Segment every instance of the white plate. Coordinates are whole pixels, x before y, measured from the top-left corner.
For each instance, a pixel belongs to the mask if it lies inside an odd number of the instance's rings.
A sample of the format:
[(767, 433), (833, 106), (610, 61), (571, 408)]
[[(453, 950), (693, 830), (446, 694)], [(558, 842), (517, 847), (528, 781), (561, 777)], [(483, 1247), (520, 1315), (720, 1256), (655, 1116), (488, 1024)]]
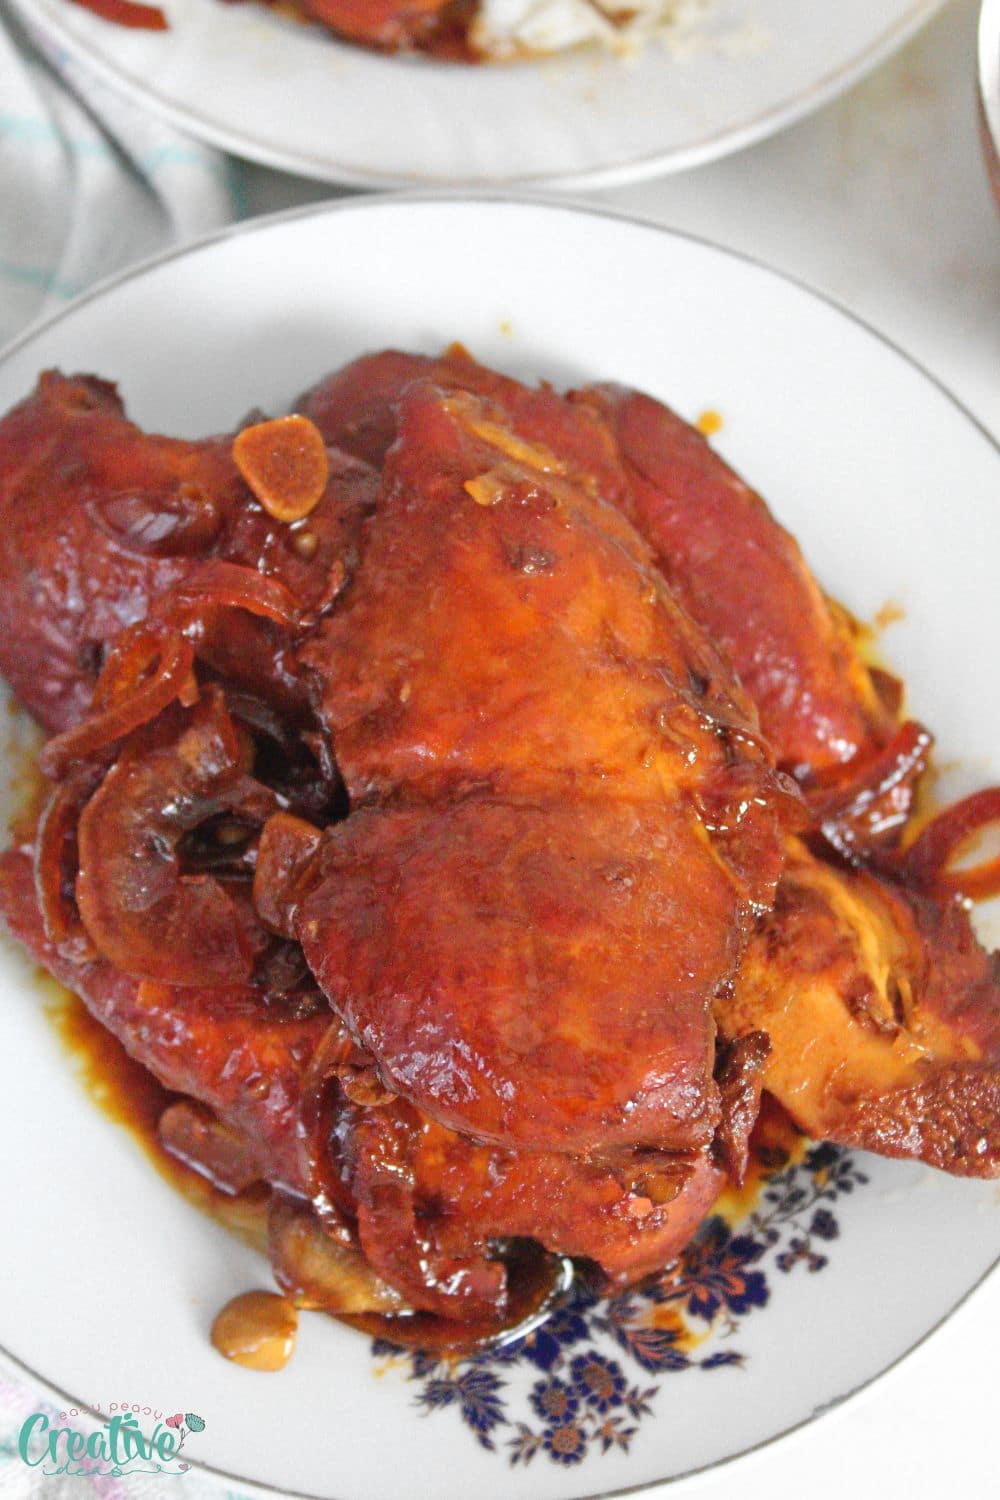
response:
[(326, 32), (286, 20), (255, 3), (225, 5), (219, 0), (163, 0), (171, 28), (167, 33), (136, 32), (104, 22), (69, 0), (11, 0), (56, 45), (83, 59), (105, 79), (198, 137), (265, 164), (327, 180), (364, 186), (610, 185), (696, 165), (747, 145), (794, 121), (839, 93), (902, 43), (938, 8), (941, 0), (839, 0), (835, 6), (813, 0), (715, 0), (690, 55), (680, 60), (657, 41), (629, 62), (589, 49), (555, 59), (480, 68), (436, 63), (420, 57), (383, 57), (337, 43)]
[[(1000, 1251), (1000, 1205), (995, 1187), (860, 1155), (825, 1176), (801, 1168), (788, 1187), (807, 1196), (763, 1203), (770, 1220), (723, 1244), (683, 1310), (691, 1329), (708, 1336), (682, 1360), (661, 1339), (643, 1352), (596, 1328), (601, 1308), (560, 1322), (561, 1342), (540, 1340), (516, 1361), (436, 1371), (437, 1384), (397, 1364), (378, 1375), (368, 1340), (320, 1316), (305, 1316), (294, 1361), (276, 1378), (225, 1365), (207, 1343), (211, 1316), (236, 1291), (268, 1283), (264, 1264), (174, 1194), (127, 1136), (87, 1102), (41, 1012), (39, 993), (20, 959), (0, 952), (0, 1128), (6, 1169), (0, 1340), (12, 1354), (77, 1405), (121, 1402), (201, 1414), (208, 1423), (184, 1451), (227, 1475), (340, 1500), (456, 1500), (500, 1492), (543, 1500), (615, 1491), (721, 1462), (805, 1421), (882, 1372), (945, 1317), (987, 1271)], [(940, 761), (959, 763), (947, 791), (1000, 777), (1000, 695), (984, 691), (983, 663), (1000, 636), (995, 560), (1000, 539), (1000, 458), (992, 442), (926, 374), (833, 306), (767, 270), (712, 247), (596, 211), (491, 200), (357, 200), (256, 224), (129, 273), (25, 337), (0, 362), (0, 409), (27, 393), (41, 367), (96, 371), (118, 380), (138, 421), (189, 435), (226, 428), (255, 403), (274, 410), (332, 365), (388, 342), (430, 351), (460, 337), (481, 357), (515, 372), (568, 381), (615, 378), (650, 389), (692, 416), (711, 406), (725, 418), (719, 446), (757, 483), (803, 542), (824, 584), (864, 618), (892, 598), (907, 610), (886, 644), (921, 714), (938, 730)], [(576, 1384), (583, 1459), (557, 1464), (540, 1441), (532, 1461), (511, 1466), (516, 1444), (544, 1436), (531, 1400), (535, 1385), (552, 1377)], [(572, 1359), (593, 1347), (616, 1364), (601, 1413)], [(493, 1415), (486, 1448), (466, 1418)], [(648, 1395), (632, 1416), (626, 1403), (633, 1389)]]

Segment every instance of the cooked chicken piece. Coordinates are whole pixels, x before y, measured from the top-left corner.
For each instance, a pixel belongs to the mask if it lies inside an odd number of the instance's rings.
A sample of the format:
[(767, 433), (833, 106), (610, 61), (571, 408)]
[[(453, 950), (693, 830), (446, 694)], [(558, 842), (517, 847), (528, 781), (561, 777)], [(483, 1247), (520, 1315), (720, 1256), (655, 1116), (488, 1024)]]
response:
[[(329, 453), (330, 478), (323, 501), (298, 529), (277, 524), (254, 499), (231, 457), (231, 436), (193, 442), (148, 435), (127, 420), (114, 386), (91, 377), (67, 378), (51, 371), (41, 377), (35, 392), (0, 421), (0, 669), (22, 702), (48, 730), (66, 729), (86, 713), (106, 651), (126, 627), (147, 617), (165, 595), (197, 579), (197, 570), (214, 558), (249, 567), (288, 589), (303, 609), (317, 609), (338, 573), (350, 566), (358, 526), (374, 495), (375, 475), (343, 454)], [(268, 697), (287, 715), (302, 714), (303, 694), (285, 654), (285, 639), (266, 622), (239, 617), (234, 629), (231, 610), (207, 618), (201, 656), (227, 678)]]
[[(147, 438), (126, 421), (109, 387), (51, 378), (0, 427), (5, 507), (13, 520), (4, 561), (21, 602), (16, 626), (25, 640), (40, 628), (31, 575), (47, 579), (58, 670), (22, 687), (36, 711), (69, 728), (46, 748), (44, 765), (67, 778), (51, 800), (36, 837), (34, 902), (25, 891), (23, 857), (7, 859), (1, 896), (13, 927), (163, 1081), (214, 1110), (227, 1153), (255, 1140), (263, 1175), (283, 1189), (317, 1196), (341, 1250), (355, 1245), (413, 1308), (498, 1328), (513, 1311), (498, 1242), (529, 1237), (548, 1250), (587, 1257), (617, 1284), (656, 1268), (688, 1239), (729, 1174), (742, 1175), (767, 1041), (756, 1036), (718, 1067), (710, 1005), (781, 873), (783, 815), (798, 802), (756, 735), (755, 710), (703, 633), (678, 607), (630, 522), (601, 496), (622, 479), (603, 423), (553, 396), (494, 377), (456, 356), (478, 389), (417, 385), (404, 398), (398, 440), (375, 489), (366, 463), (330, 453), (334, 478), (309, 520), (320, 540), (306, 556), (268, 516), (270, 432), (191, 445)], [(309, 717), (306, 686), (327, 747), (313, 739), (331, 796), (303, 807), (281, 761)], [(338, 1016), (300, 984), (282, 986), (297, 935)], [(299, 829), (309, 857), (275, 880), (274, 841), (288, 824)], [(288, 610), (228, 581), (247, 566), (292, 593)], [(80, 640), (98, 639), (105, 660), (86, 714)], [(198, 596), (191, 570), (214, 566), (225, 585)], [(259, 910), (283, 935), (268, 935), (248, 898), (256, 863)], [(334, 795), (342, 775), (352, 809)]]
[(552, 449), (576, 473), (588, 475), (605, 501), (623, 506), (629, 483), (611, 430), (602, 413), (583, 403), (575, 404), (547, 385), (527, 385), (479, 363), (459, 344), (434, 357), (389, 350), (362, 357), (329, 374), (299, 397), (295, 407), (313, 421), (329, 444), (380, 470), (398, 433), (398, 406), (408, 387), (421, 380), (444, 390), (461, 391), (491, 402), (524, 442)]
[[(83, 998), (89, 1009), (164, 1086), (207, 1104), (241, 1152), (241, 1172), (252, 1170), (283, 1193), (319, 1198), (326, 1227), (311, 1255), (312, 1269), (328, 1268), (327, 1306), (357, 1313), (393, 1305), (386, 1285), (404, 1296), (395, 1309), (410, 1306), (499, 1329), (508, 1315), (505, 1266), (492, 1245), (494, 1237), (529, 1236), (557, 1251), (589, 1256), (613, 1282), (631, 1280), (667, 1262), (688, 1240), (726, 1181), (725, 1168), (707, 1151), (675, 1156), (657, 1152), (625, 1154), (591, 1164), (551, 1153), (516, 1154), (480, 1146), (434, 1124), (385, 1092), (367, 1107), (354, 1102), (359, 1078), (373, 1062), (355, 1047), (308, 984), (281, 993), (256, 985), (217, 987), (174, 986), (136, 979), (100, 958), (63, 958), (47, 938), (35, 895), (31, 858), (19, 850), (0, 855), (0, 906), (11, 931), (34, 957)], [(755, 1043), (735, 1075), (722, 1079), (727, 1130), (734, 1126), (743, 1158), (752, 1117), (739, 1118), (740, 1088), (758, 1095), (760, 1053)], [(319, 1138), (303, 1137), (303, 1107), (317, 1063), (328, 1104)], [(342, 1038), (340, 1073), (322, 1064)], [(281, 1238), (279, 1274), (291, 1275), (288, 1244)], [(355, 1265), (359, 1245), (377, 1278)], [(186, 1130), (186, 1160), (199, 1158)], [(352, 1301), (341, 1307), (346, 1278)]]
[[(127, 421), (112, 386), (51, 375), (0, 424), (0, 666), (41, 721), (63, 731), (44, 748), (41, 765), (58, 782), (29, 847), (0, 858), (0, 904), (13, 930), (161, 1080), (211, 1113), (181, 1113), (163, 1127), (177, 1149), (243, 1181), (256, 1170), (272, 1185), (271, 1248), (281, 1286), (344, 1314), (412, 1313), (412, 1337), (489, 1336), (524, 1313), (517, 1248), (530, 1241), (543, 1262), (573, 1254), (618, 1287), (659, 1268), (685, 1245), (727, 1179), (740, 1181), (763, 1082), (810, 1132), (969, 1173), (1000, 1171), (997, 965), (976, 946), (962, 907), (932, 894), (945, 855), (995, 804), (989, 795), (904, 855), (897, 851), (931, 739), (917, 724), (900, 727), (786, 532), (690, 428), (649, 398), (604, 387), (565, 397), (486, 371), (456, 347), (436, 361), (392, 352), (358, 361), (305, 393), (297, 417), (192, 444), (145, 435)], [(760, 729), (758, 704), (780, 760), (802, 780), (809, 811)]]
[(794, 840), (773, 911), (765, 917), (745, 953), (735, 985), (716, 1005), (720, 1027), (730, 1037), (764, 1029), (773, 1043), (763, 1078), (766, 1086), (808, 1134), (892, 1156), (915, 1157), (954, 1173), (975, 1176), (1000, 1175), (1000, 954), (987, 954), (975, 940), (966, 910), (956, 899), (930, 896), (868, 870), (843, 871), (815, 859)]
[(83, 960), (63, 957), (47, 937), (35, 893), (31, 856), (16, 849), (0, 854), (0, 908), (11, 932), (39, 962), (84, 1000), (91, 1013), (168, 1089), (181, 1092), (210, 1106), (256, 1148), (261, 1176), (306, 1192), (297, 1133), (300, 1075), (329, 1027), (328, 1009), (309, 988), (265, 1001), (265, 992), (252, 986), (179, 987), (138, 980), (97, 955)]
[(329, 441), (379, 466), (397, 431), (395, 411), (407, 385), (420, 378), (477, 391), (503, 406), (509, 419), (529, 441), (555, 426), (581, 467), (593, 475), (603, 498), (621, 507), (655, 553), (657, 564), (690, 614), (727, 655), (758, 710), (763, 731), (783, 766), (804, 773), (835, 769), (853, 758), (873, 754), (891, 738), (895, 724), (860, 656), (849, 618), (822, 595), (793, 537), (777, 523), (764, 502), (727, 465), (697, 430), (653, 398), (620, 386), (584, 387), (566, 400), (548, 389), (532, 390), (486, 369), (458, 348), (435, 360), (391, 351), (362, 358), (319, 383), (299, 401)]
[(601, 1268), (610, 1284), (625, 1285), (666, 1265), (690, 1239), (727, 1180), (723, 1167), (707, 1151), (676, 1157), (650, 1152), (651, 1160), (590, 1161), (542, 1151), (504, 1152), (443, 1128), (399, 1101), (393, 1106), (343, 1113), (338, 1124), (340, 1170), (356, 1212), (359, 1241), (370, 1264), (414, 1306), (451, 1318), (480, 1319), (503, 1312), (506, 1266), (492, 1242), (523, 1237), (563, 1254), (584, 1257)]
[(464, 34), (472, 1), (454, 0), (299, 0), (303, 15), (316, 20), (344, 39), (381, 50), (395, 51), (421, 48), (443, 54), (465, 51)]
[(605, 504), (562, 449), (528, 442), (497, 406), (470, 395), (419, 383), (407, 391), (359, 567), (339, 607), (302, 651), (355, 813), (324, 836), (308, 896), (297, 890), (295, 931), (326, 993), (397, 1092), (449, 1127), (504, 1144), (588, 1152), (626, 1143), (680, 1149), (709, 1143), (718, 1120), (710, 999), (735, 969), (747, 924), (770, 900), (781, 865), (775, 811), (789, 796), (754, 734), (753, 712), (722, 663), (663, 587), (647, 549), (619, 511)]
[(895, 726), (860, 658), (846, 618), (822, 596), (794, 538), (778, 524), (761, 498), (718, 456), (700, 433), (656, 400), (624, 387), (588, 387), (573, 396), (604, 414), (614, 433), (629, 478), (627, 513), (655, 551), (659, 565), (684, 605), (728, 656), (759, 712), (762, 729), (784, 767), (816, 771), (838, 765), (887, 741)]

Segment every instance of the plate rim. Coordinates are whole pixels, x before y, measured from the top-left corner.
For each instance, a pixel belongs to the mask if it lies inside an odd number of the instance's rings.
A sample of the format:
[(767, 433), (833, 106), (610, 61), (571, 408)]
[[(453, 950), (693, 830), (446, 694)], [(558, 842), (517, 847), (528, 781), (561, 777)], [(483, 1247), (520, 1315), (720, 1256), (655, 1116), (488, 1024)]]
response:
[(649, 214), (622, 209), (601, 202), (540, 189), (511, 192), (501, 188), (459, 188), (405, 189), (312, 202), (238, 220), (155, 252), (100, 278), (62, 305), (34, 319), (0, 347), (0, 369), (26, 345), (87, 304), (176, 259), (198, 253), (224, 241), (302, 219), (354, 212), (373, 212), (403, 204), (501, 205), (607, 219), (682, 242), (693, 244), (746, 265), (776, 281), (788, 284), (856, 325), (909, 365), (956, 409), (1000, 457), (1000, 437), (945, 382), (910, 351), (874, 323), (805, 278), (775, 266), (762, 257), (695, 232), (665, 225)]
[[(539, 209), (575, 218), (586, 216), (606, 219), (722, 255), (812, 298), (856, 326), (908, 365), (958, 412), (1000, 460), (1000, 439), (943, 381), (891, 337), (827, 293), (753, 255), (702, 236), (664, 226), (652, 219), (593, 202), (540, 193), (516, 194), (486, 190), (472, 192), (438, 190), (399, 192), (323, 201), (244, 220), (157, 253), (104, 278), (60, 308), (34, 321), (0, 348), (0, 372), (34, 341), (87, 304), (114, 293), (118, 288), (180, 258), (194, 255), (234, 238), (305, 219), (356, 212), (371, 213), (408, 204), (507, 207), (515, 209)], [(992, 1262), (936, 1321), (886, 1365), (803, 1418), (738, 1451), (671, 1476), (608, 1490), (587, 1491), (576, 1500), (619, 1500), (643, 1492), (652, 1493), (738, 1463), (800, 1433), (852, 1402), (923, 1348), (1000, 1270), (1000, 1251)], [(192, 1458), (191, 1468), (228, 1483), (234, 1483), (265, 1500), (342, 1500), (333, 1494), (279, 1488)], [(41, 1392), (71, 1403), (82, 1413), (100, 1418), (93, 1408), (56, 1385), (0, 1342), (0, 1355)]]
[[(732, 1454), (674, 1475), (610, 1490), (597, 1490), (578, 1496), (576, 1500), (625, 1500), (631, 1496), (657, 1493), (687, 1481), (732, 1467), (822, 1423), (851, 1404), (920, 1351), (958, 1312), (978, 1295), (989, 1280), (1000, 1271), (999, 1256), (944, 1314), (912, 1344), (881, 1370), (834, 1398), (820, 1405), (810, 1414), (792, 1425)], [(191, 1456), (188, 1460), (190, 1469), (245, 1489), (249, 1497), (264, 1500), (350, 1500), (345, 1496), (279, 1488), (214, 1466)], [(63, 1391), (0, 1343), (0, 1355), (16, 1373), (25, 1375), (42, 1394), (58, 1397), (61, 1402), (98, 1421), (102, 1415), (84, 1402)]]
[[(160, 95), (147, 81), (125, 73), (86, 40), (67, 33), (58, 21), (58, 11), (44, 9), (42, 0), (8, 0), (11, 7), (29, 31), (32, 27), (90, 70), (106, 86), (138, 107), (147, 109), (181, 131), (244, 161), (333, 185), (381, 190), (426, 188), (544, 190), (591, 190), (625, 186), (704, 165), (745, 149), (797, 123), (861, 81), (908, 42), (942, 9), (947, 0), (908, 0), (907, 11), (874, 38), (869, 45), (795, 95), (759, 112), (736, 126), (715, 131), (689, 145), (628, 157), (599, 167), (544, 173), (455, 176), (450, 174), (382, 171), (335, 162), (317, 154), (284, 149), (213, 121)], [(43, 0), (53, 6), (58, 0)]]

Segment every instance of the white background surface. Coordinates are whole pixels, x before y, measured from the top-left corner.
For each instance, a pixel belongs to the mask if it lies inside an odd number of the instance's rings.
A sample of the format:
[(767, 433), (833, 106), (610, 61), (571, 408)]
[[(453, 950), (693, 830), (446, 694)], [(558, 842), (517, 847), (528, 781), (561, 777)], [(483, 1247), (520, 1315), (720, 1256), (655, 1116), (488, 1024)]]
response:
[[(705, 237), (760, 258), (834, 297), (896, 342), (943, 382), (1000, 439), (1000, 214), (991, 201), (979, 152), (974, 83), (976, 0), (955, 0), (905, 51), (838, 102), (768, 143), (697, 172), (595, 195), (599, 201)], [(1000, 1277), (995, 1275), (936, 1336), (870, 1389), (798, 1434), (712, 1474), (641, 1493), (706, 1500), (867, 1500), (873, 1496), (981, 1500), (1000, 1495), (1000, 1355)], [(318, 186), (247, 167), (248, 200), (258, 212), (327, 196)], [(864, 1340), (866, 1330), (847, 1326), (844, 1340)], [(891, 1266), (873, 1266), (872, 1276), (891, 1278)], [(997, 691), (997, 674), (988, 673), (983, 690)], [(496, 1494), (513, 1493), (515, 1480)]]

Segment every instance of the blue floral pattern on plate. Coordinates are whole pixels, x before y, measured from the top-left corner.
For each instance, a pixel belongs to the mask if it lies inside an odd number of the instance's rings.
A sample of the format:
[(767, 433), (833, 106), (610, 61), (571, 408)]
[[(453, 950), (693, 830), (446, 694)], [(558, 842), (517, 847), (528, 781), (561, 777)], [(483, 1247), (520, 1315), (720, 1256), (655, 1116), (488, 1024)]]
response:
[[(744, 1319), (769, 1303), (774, 1272), (817, 1274), (828, 1264), (827, 1251), (841, 1231), (831, 1204), (869, 1181), (851, 1153), (830, 1144), (810, 1145), (799, 1161), (764, 1171), (758, 1206), (734, 1229), (719, 1213), (710, 1217), (676, 1262), (652, 1283), (605, 1300), (578, 1282), (567, 1300), (540, 1328), (506, 1346), (459, 1358), (404, 1349), (382, 1340), (373, 1341), (373, 1355), (405, 1369), (406, 1377), (418, 1387), (414, 1403), (426, 1415), (452, 1408), (482, 1448), (506, 1455), (511, 1466), (527, 1466), (540, 1454), (565, 1467), (579, 1464), (593, 1452), (628, 1451), (642, 1421), (653, 1414), (659, 1385), (645, 1383), (645, 1377), (742, 1366), (746, 1357), (730, 1344)], [(539, 1372), (525, 1399), (504, 1376), (513, 1366)]]

